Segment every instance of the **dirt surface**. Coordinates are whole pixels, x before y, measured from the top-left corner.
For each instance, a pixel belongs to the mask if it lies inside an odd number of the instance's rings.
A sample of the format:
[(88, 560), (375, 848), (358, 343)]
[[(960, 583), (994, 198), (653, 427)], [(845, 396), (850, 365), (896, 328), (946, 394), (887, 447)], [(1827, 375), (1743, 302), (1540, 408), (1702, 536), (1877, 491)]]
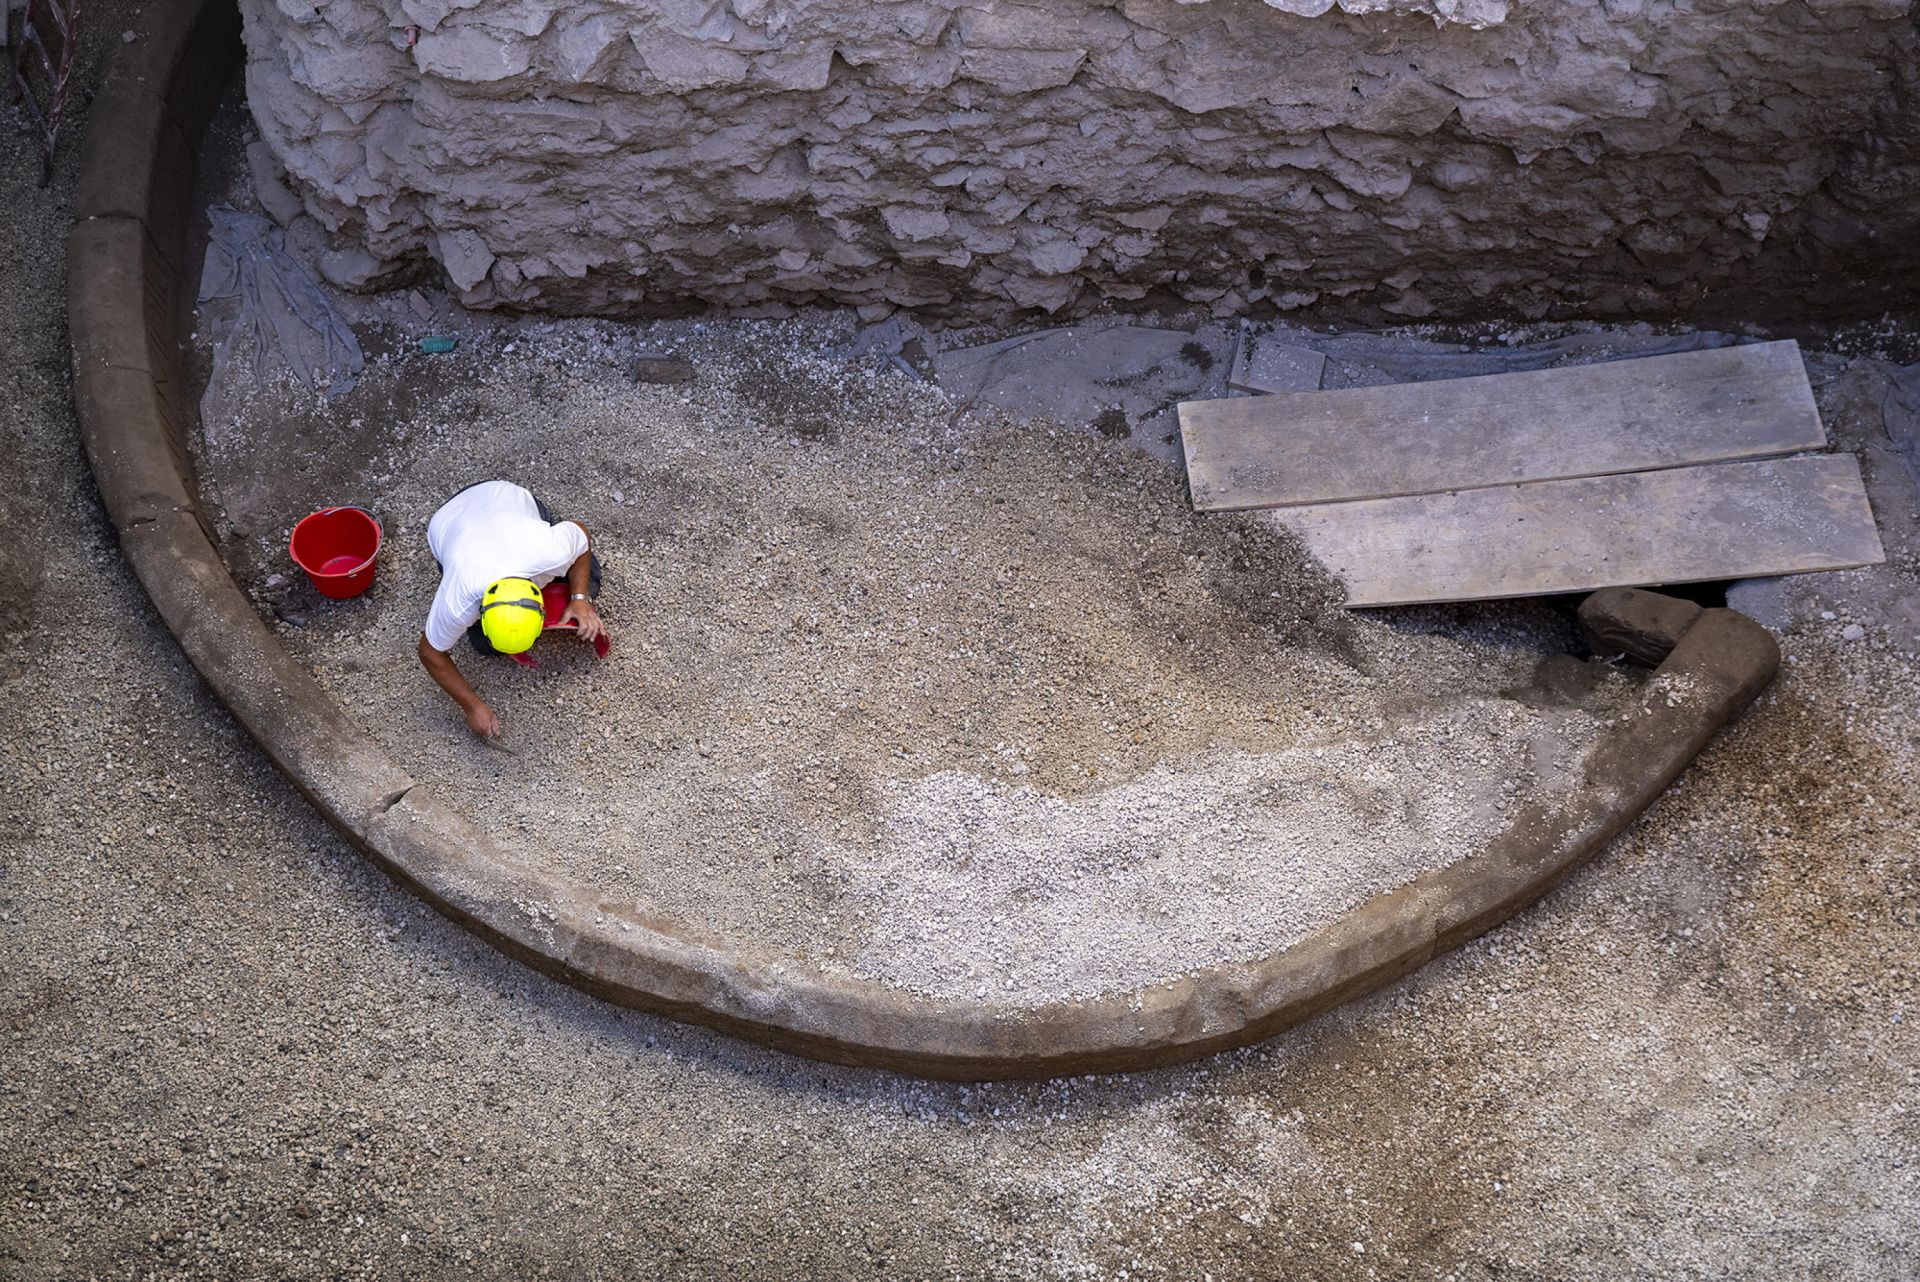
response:
[[(1584, 751), (1633, 685), (1623, 673), (1570, 660), (1580, 689), (1549, 697), (1530, 681), (1534, 666), (1573, 643), (1563, 610), (1523, 603), (1469, 631), (1434, 618), (1420, 631), (1340, 609), (1341, 591), (1290, 537), (1251, 517), (1194, 515), (1178, 468), (1097, 425), (1010, 414), (926, 379), (893, 326), (859, 331), (846, 310), (778, 322), (502, 322), (416, 291), (365, 299), (327, 290), (370, 354), (352, 390), (317, 394), (275, 355), (243, 360), (231, 345), (256, 329), (217, 288), (194, 314), (194, 360), (207, 379), (197, 456), (228, 556), (293, 650), (410, 772), (614, 910), (918, 991), (1035, 1002), (1122, 990), (1221, 962), (1268, 956), (1375, 895), (1479, 849), (1504, 829), (1513, 804), (1579, 787)], [(422, 534), (435, 509), (466, 484), (511, 478), (595, 532), (618, 647), (605, 663), (563, 637), (538, 647), (533, 671), (461, 646), (454, 653), (509, 730), (496, 745), (475, 743), (413, 655), (439, 571)], [(285, 557), (288, 530), (305, 513), (346, 498), (372, 508), (389, 531), (374, 592), (346, 605), (321, 599)], [(1224, 361), (1232, 332), (1196, 321), (1195, 332), (1118, 328), (1056, 346), (1059, 374), (1119, 385), (1173, 363), (1199, 378)], [(232, 100), (214, 130), (202, 197), (249, 206), (251, 126)], [(313, 248), (290, 235), (286, 268), (319, 283)]]
[[(1531, 911), (1395, 986), (1271, 1043), (1178, 1071), (1040, 1085), (936, 1086), (804, 1063), (605, 1006), (532, 974), (421, 907), (336, 838), (233, 726), (181, 660), (120, 557), (86, 475), (70, 411), (61, 293), (62, 223), (74, 152), (43, 194), (14, 131), (0, 131), (4, 482), (34, 519), (8, 528), (45, 571), (5, 663), (0, 906), (0, 1276), (11, 1278), (887, 1278), (1692, 1278), (1913, 1276), (1920, 1130), (1914, 1123), (1916, 923), (1916, 662), (1873, 611), (1915, 591), (1911, 546), (1888, 568), (1831, 577), (1852, 595), (1787, 617), (1781, 682), (1603, 857)], [(106, 0), (88, 11), (102, 40), (139, 21)], [(1843, 442), (1862, 424), (1822, 383), (1823, 408)], [(1880, 513), (1888, 532), (1911, 529), (1911, 493)]]
[[(1116, 991), (1222, 961), (1268, 955), (1376, 894), (1475, 851), (1504, 829), (1510, 803), (1579, 787), (1582, 753), (1633, 682), (1602, 669), (1571, 708), (1509, 698), (1544, 656), (1571, 644), (1562, 613), (1517, 606), (1499, 639), (1412, 631), (1341, 610), (1337, 586), (1289, 539), (1244, 518), (1195, 517), (1174, 468), (1100, 435), (974, 413), (904, 372), (843, 357), (845, 317), (807, 322), (622, 327), (573, 321), (470, 334), (458, 353), (425, 357), (403, 331), (352, 392), (327, 401), (287, 381), (219, 398), (244, 410), (202, 449), (210, 494), (240, 494), (256, 533), (235, 550), (261, 600), (281, 605), (284, 639), (409, 771), (613, 906), (920, 991), (1038, 1001)], [(512, 478), (594, 532), (608, 577), (601, 603), (617, 642), (604, 664), (566, 638), (536, 647), (538, 670), (459, 648), (456, 657), (509, 728), (499, 748), (477, 744), (412, 652), (440, 572), (421, 534), (434, 509), (466, 483)], [(283, 556), (291, 521), (346, 494), (374, 509), (391, 532), (374, 595), (343, 607), (319, 600)], [(625, 374), (637, 350), (669, 351), (699, 371), (692, 383), (638, 386)], [(309, 452), (352, 456), (358, 469), (273, 466)]]

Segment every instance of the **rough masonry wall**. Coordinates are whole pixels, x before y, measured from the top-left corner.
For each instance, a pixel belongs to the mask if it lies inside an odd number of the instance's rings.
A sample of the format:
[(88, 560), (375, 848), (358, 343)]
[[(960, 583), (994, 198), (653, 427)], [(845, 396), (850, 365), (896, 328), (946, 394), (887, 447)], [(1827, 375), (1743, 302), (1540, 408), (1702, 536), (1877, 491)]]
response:
[(349, 286), (390, 280), (434, 260), (467, 304), (633, 315), (696, 301), (756, 309), (826, 300), (980, 318), (1183, 300), (1230, 311), (1339, 305), (1405, 316), (1685, 313), (1707, 292), (1764, 279), (1804, 296), (1793, 270), (1914, 265), (1915, 123), (1916, 29), (1908, 0), (1351, 0), (1199, 0), (244, 0), (251, 109), (309, 213), (334, 237), (326, 271)]

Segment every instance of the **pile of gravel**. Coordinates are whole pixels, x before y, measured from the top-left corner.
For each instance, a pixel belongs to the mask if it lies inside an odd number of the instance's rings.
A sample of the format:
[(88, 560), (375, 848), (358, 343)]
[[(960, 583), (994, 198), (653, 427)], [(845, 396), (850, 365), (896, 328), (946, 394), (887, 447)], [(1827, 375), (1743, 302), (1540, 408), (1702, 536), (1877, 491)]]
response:
[[(1340, 609), (1340, 589), (1290, 538), (1243, 517), (1192, 514), (1177, 470), (1097, 434), (970, 412), (893, 365), (836, 356), (847, 335), (829, 318), (770, 324), (530, 323), (471, 332), (455, 355), (428, 358), (396, 340), (351, 394), (328, 404), (288, 387), (228, 388), (247, 413), (201, 443), (210, 488), (234, 522), (233, 556), (328, 688), (418, 779), (617, 905), (683, 922), (700, 933), (920, 991), (1034, 1001), (1099, 994), (1278, 949), (1374, 895), (1485, 846), (1515, 799), (1578, 787), (1581, 749), (1629, 682), (1603, 678), (1579, 707), (1516, 700), (1542, 653), (1566, 645), (1563, 620), (1536, 606), (1483, 615), (1477, 637), (1452, 630), (1444, 610), (1365, 618)], [(455, 654), (506, 727), (499, 750), (475, 742), (412, 655), (438, 572), (422, 536), (432, 511), (468, 482), (512, 478), (591, 530), (608, 572), (602, 607), (615, 636), (608, 662), (567, 641), (542, 642), (537, 669)], [(352, 604), (320, 604), (282, 561), (286, 527), (309, 507), (349, 499), (374, 507), (390, 533), (374, 593)], [(643, 349), (692, 361), (692, 383), (635, 382), (628, 372)]]

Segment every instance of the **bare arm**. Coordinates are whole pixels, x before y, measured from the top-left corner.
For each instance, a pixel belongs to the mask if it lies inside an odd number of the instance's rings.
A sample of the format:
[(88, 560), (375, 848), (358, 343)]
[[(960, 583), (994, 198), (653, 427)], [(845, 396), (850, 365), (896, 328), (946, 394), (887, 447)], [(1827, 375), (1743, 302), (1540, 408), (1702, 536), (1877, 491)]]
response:
[(596, 605), (585, 597), (589, 590), (591, 577), (592, 544), (590, 531), (580, 522), (572, 521), (588, 538), (588, 547), (570, 566), (566, 576), (571, 598), (568, 607), (561, 617), (560, 623), (575, 622), (579, 639), (589, 642), (608, 634)]
[(500, 729), (498, 718), (472, 688), (449, 654), (435, 649), (422, 633), (417, 644), (417, 653), (423, 665), (434, 680), (462, 709), (469, 727), (475, 734), (487, 738), (497, 735)]

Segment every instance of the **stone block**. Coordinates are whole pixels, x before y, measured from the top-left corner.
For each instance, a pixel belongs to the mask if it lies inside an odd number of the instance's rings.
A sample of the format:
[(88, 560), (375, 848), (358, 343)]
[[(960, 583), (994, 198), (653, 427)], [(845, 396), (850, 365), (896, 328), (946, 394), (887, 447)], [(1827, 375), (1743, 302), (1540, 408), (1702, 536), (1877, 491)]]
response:
[(1704, 612), (1695, 602), (1637, 588), (1608, 588), (1592, 593), (1578, 608), (1578, 617), (1589, 645), (1595, 654), (1608, 655), (1624, 653), (1642, 663), (1655, 666), (1662, 662)]
[(283, 228), (289, 225), (305, 211), (299, 198), (285, 183), (285, 171), (264, 142), (257, 139), (246, 147), (246, 157), (253, 188), (256, 196), (267, 215)]
[(642, 353), (634, 358), (629, 370), (634, 382), (652, 384), (682, 384), (694, 381), (697, 372), (692, 362), (686, 359), (658, 353)]
[(100, 109), (132, 122), (128, 128), (90, 134), (87, 141), (87, 160), (74, 196), (73, 215), (76, 222), (106, 216), (152, 219), (159, 224), (178, 226), (189, 216), (194, 161), (186, 135), (176, 124), (162, 96), (142, 81), (108, 77), (99, 91)]

